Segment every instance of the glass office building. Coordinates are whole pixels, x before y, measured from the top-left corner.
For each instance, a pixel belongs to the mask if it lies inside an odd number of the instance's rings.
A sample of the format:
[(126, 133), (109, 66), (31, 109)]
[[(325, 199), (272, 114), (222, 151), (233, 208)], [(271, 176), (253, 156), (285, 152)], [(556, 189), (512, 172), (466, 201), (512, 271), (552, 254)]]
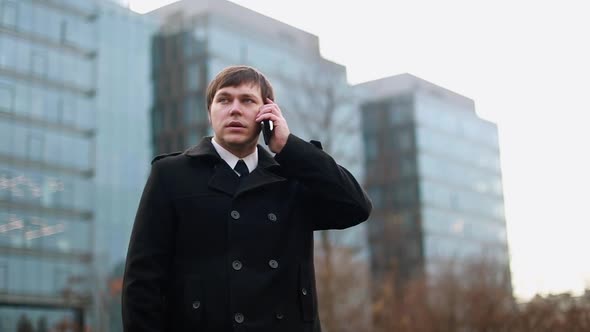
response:
[[(205, 92), (208, 82), (226, 66), (238, 64), (252, 65), (265, 73), (274, 86), (276, 102), (280, 105), (293, 133), (307, 140), (315, 139), (321, 141), (324, 149), (330, 153), (359, 179), (363, 178), (362, 172), (360, 119), (351, 87), (347, 83), (345, 67), (321, 58), (318, 37), (227, 1), (178, 1), (148, 14), (160, 21), (161, 27), (152, 44), (152, 65), (154, 96), (152, 111), (153, 149), (156, 154), (183, 150), (198, 143), (203, 136), (212, 135), (207, 116)], [(348, 244), (363, 242), (364, 236), (343, 236), (349, 239)], [(358, 232), (363, 226), (349, 232)]]
[[(152, 67), (154, 91), (154, 101), (152, 110), (153, 150), (157, 154), (181, 151), (199, 142), (203, 136), (212, 135), (207, 116), (205, 92), (208, 82), (226, 66), (240, 64), (250, 65), (259, 69), (267, 75), (275, 91), (275, 100), (280, 106), (292, 132), (305, 140), (321, 140), (324, 149), (359, 179), (363, 179), (362, 144), (360, 117), (352, 89), (347, 81), (345, 67), (322, 58), (319, 51), (319, 40), (316, 36), (227, 1), (204, 1), (180, 1), (158, 9), (148, 14), (160, 21), (160, 29), (152, 44)], [(365, 223), (348, 230), (328, 232), (335, 252), (354, 251), (356, 270), (361, 276), (354, 287), (368, 289), (368, 247), (366, 243)], [(368, 292), (356, 291), (351, 301), (364, 301)], [(322, 255), (322, 246), (316, 245), (316, 254)], [(339, 263), (335, 263), (335, 269), (343, 270)], [(322, 238), (316, 233), (316, 241)], [(261, 137), (260, 143), (265, 146)]]
[(363, 132), (365, 146), (366, 186), (375, 206), (369, 225), (369, 242), (371, 246), (371, 271), (377, 279), (395, 267), (398, 281), (402, 283), (416, 277), (435, 274), (441, 265), (450, 260), (460, 260), (477, 257), (491, 259), (501, 264), (509, 275), (509, 259), (504, 212), (497, 125), (476, 116), (472, 100), (408, 74), (404, 74), (358, 85), (366, 100), (362, 104)]
[(32, 327), (39, 331), (60, 327), (65, 328), (84, 324), (95, 330), (108, 331), (111, 324), (117, 326), (117, 311), (111, 302), (116, 302), (121, 272), (119, 266), (124, 259), (134, 213), (144, 184), (151, 156), (149, 140), (149, 105), (151, 98), (149, 75), (149, 38), (155, 27), (149, 20), (107, 1), (77, 0), (0, 0), (0, 330), (9, 332)]
[[(347, 82), (345, 67), (322, 58), (319, 52), (319, 40), (315, 36), (227, 1), (180, 1), (156, 10), (148, 14), (161, 22), (161, 28), (152, 45), (152, 67), (154, 88), (153, 119), (153, 147), (156, 154), (177, 151), (198, 143), (202, 136), (211, 134), (207, 118), (205, 91), (207, 84), (220, 70), (229, 65), (242, 64), (254, 66), (264, 72), (273, 84), (277, 101), (281, 106), (293, 132), (306, 139), (318, 139), (324, 142), (335, 141), (332, 149), (344, 155), (358, 152), (362, 143), (360, 135), (360, 118), (351, 97), (351, 89)], [(322, 116), (330, 108), (335, 116), (330, 127), (320, 124), (320, 120), (325, 122)], [(362, 171), (361, 162), (348, 159), (348, 165), (357, 175)], [(349, 129), (345, 135), (342, 128)], [(345, 123), (347, 127), (335, 125)]]
[(96, 77), (97, 92), (96, 99), (96, 113), (95, 202), (94, 257), (97, 295), (95, 299), (94, 313), (97, 318), (93, 326), (95, 330), (109, 332), (122, 331), (120, 298), (124, 263), (132, 227), (140, 197), (147, 178), (153, 153), (150, 141), (150, 107), (152, 100), (150, 61), (150, 47), (151, 39), (157, 28), (156, 23), (147, 16), (138, 14), (111, 2), (102, 0), (97, 2), (98, 14), (96, 21), (98, 55), (96, 61), (97, 72)]
[(75, 1), (52, 1), (0, 0), (0, 331), (17, 331), (17, 327), (79, 324), (84, 320), (92, 303), (93, 236), (95, 227), (94, 192), (95, 166), (94, 161), (96, 129), (96, 8), (90, 3)]

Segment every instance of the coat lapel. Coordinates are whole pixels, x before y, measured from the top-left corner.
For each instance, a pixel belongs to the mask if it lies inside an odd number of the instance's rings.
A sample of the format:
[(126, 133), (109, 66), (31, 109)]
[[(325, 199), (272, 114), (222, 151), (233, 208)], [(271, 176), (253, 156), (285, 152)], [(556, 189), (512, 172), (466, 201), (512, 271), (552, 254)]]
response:
[(271, 171), (279, 170), (280, 166), (267, 150), (262, 147), (263, 146), (257, 145), (258, 153), (258, 165), (256, 169), (249, 174), (249, 176), (244, 179), (238, 189), (236, 196), (265, 185), (286, 180), (287, 179)]
[(275, 174), (266, 169), (262, 169), (258, 167), (245, 178), (238, 188), (238, 191), (236, 192), (236, 196), (240, 195), (246, 192), (257, 188), (266, 185), (277, 182), (285, 181), (285, 178)]
[(277, 182), (285, 181), (285, 178), (272, 172), (281, 167), (265, 148), (258, 144), (258, 166), (241, 182), (237, 175), (223, 160), (216, 151), (211, 142), (211, 137), (204, 137), (199, 144), (186, 150), (185, 154), (190, 157), (206, 159), (212, 163), (214, 168), (213, 173), (208, 183), (209, 188), (220, 191), (232, 196), (237, 196), (262, 186)]
[(208, 183), (209, 188), (223, 192), (233, 197), (240, 183), (239, 178), (231, 168), (222, 160), (214, 166), (214, 172)]
[(192, 158), (199, 159), (210, 164), (213, 169), (213, 173), (208, 183), (208, 187), (213, 190), (220, 191), (229, 195), (233, 196), (235, 193), (239, 184), (239, 178), (227, 164), (222, 159), (217, 152), (211, 142), (212, 137), (203, 137), (199, 144), (190, 148), (185, 151), (185, 155)]

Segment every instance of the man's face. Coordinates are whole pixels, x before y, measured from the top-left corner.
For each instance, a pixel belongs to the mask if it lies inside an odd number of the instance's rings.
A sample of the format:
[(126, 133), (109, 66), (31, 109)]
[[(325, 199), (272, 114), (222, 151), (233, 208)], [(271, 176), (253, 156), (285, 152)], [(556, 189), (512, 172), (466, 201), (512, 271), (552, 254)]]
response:
[(210, 108), (209, 119), (215, 134), (216, 141), (225, 148), (233, 152), (238, 151), (251, 150), (256, 146), (260, 130), (260, 126), (255, 120), (257, 114), (263, 103), (260, 86), (247, 83), (234, 87), (230, 86), (219, 89), (214, 96)]

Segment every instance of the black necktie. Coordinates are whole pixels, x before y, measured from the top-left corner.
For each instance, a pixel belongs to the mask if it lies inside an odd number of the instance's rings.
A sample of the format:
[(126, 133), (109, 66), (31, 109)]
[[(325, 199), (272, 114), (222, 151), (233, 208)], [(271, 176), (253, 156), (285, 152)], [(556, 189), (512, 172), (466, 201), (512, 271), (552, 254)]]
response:
[(240, 174), (240, 178), (242, 178), (248, 175), (249, 173), (248, 167), (242, 159), (240, 159), (234, 168), (234, 170)]

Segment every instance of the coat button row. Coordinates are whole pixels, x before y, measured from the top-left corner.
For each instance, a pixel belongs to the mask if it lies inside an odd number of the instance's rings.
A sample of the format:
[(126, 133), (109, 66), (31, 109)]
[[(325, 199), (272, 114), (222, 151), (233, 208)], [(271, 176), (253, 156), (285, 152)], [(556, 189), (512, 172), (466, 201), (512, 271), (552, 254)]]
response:
[(239, 323), (243, 323), (244, 319), (244, 315), (240, 313), (236, 313), (234, 316), (234, 318), (235, 322)]
[[(240, 214), (238, 211), (234, 210), (233, 209), (230, 213), (230, 215), (234, 220), (238, 220), (240, 218)], [(277, 215), (273, 213), (269, 213), (267, 216), (270, 221), (274, 221), (273, 222), (278, 220)]]
[[(243, 265), (239, 260), (236, 260), (232, 262), (232, 268), (237, 271), (238, 271), (242, 269)], [(268, 263), (271, 268), (274, 269), (278, 268), (279, 265), (277, 261), (273, 259), (268, 262)]]

